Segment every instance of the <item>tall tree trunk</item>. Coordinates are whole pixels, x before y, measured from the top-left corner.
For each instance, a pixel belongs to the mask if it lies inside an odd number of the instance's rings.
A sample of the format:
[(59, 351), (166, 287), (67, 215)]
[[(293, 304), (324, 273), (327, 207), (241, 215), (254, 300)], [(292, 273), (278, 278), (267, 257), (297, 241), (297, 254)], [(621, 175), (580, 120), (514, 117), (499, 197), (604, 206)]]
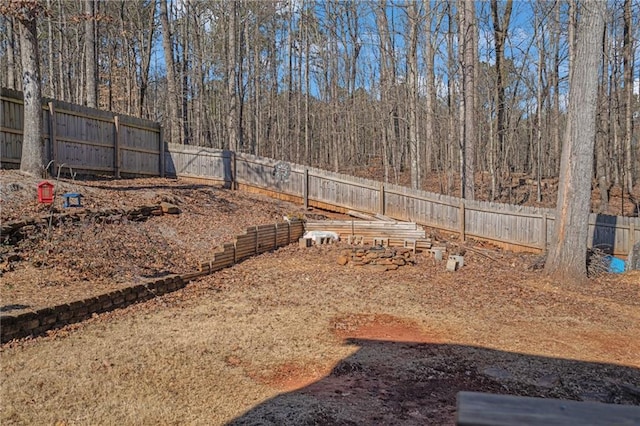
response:
[(408, 69), (407, 84), (408, 110), (409, 157), (410, 164), (411, 186), (414, 190), (420, 188), (421, 182), (420, 164), (421, 144), (419, 139), (418, 124), (418, 92), (417, 83), (418, 65), (417, 54), (419, 25), (420, 19), (418, 2), (412, 2), (408, 7), (407, 11), (409, 28), (408, 39), (408, 50), (407, 65)]
[(560, 105), (560, 79), (559, 75), (561, 63), (560, 56), (560, 4), (554, 4), (554, 18), (552, 21), (552, 31), (551, 31), (553, 50), (553, 64), (551, 76), (553, 91), (552, 122), (553, 156), (552, 169), (551, 171), (554, 176), (559, 173), (559, 159), (561, 156), (561, 138)]
[[(58, 93), (59, 99), (63, 100), (70, 101), (70, 95), (69, 86), (67, 83), (68, 75), (67, 71), (69, 64), (65, 62), (64, 57), (65, 57), (64, 53), (68, 50), (68, 43), (62, 30), (58, 30), (57, 42), (59, 51), (58, 70), (58, 79), (59, 91)], [(62, 0), (57, 1), (60, 18), (60, 27), (66, 27), (66, 15), (63, 8)]]
[(178, 113), (177, 80), (176, 82), (175, 63), (173, 53), (173, 46), (172, 37), (167, 8), (167, 0), (160, 0), (160, 20), (162, 28), (164, 59), (167, 72), (167, 82), (168, 96), (167, 100), (169, 116), (168, 122), (170, 127), (170, 143), (181, 143), (181, 137)]
[(635, 171), (633, 166), (635, 165), (634, 152), (632, 145), (633, 135), (633, 87), (634, 83), (633, 72), (634, 61), (633, 48), (633, 40), (631, 35), (632, 25), (631, 0), (625, 0), (624, 5), (624, 35), (623, 58), (624, 74), (625, 116), (624, 135), (625, 164), (624, 167), (626, 176), (625, 183), (629, 194), (632, 194), (635, 177)]
[[(598, 121), (599, 127), (596, 134), (595, 149), (595, 167), (597, 183), (600, 195), (600, 205), (598, 211), (606, 214), (609, 208), (610, 174), (608, 164), (609, 159), (607, 155), (606, 142), (607, 144), (610, 127), (610, 119), (608, 106), (610, 102), (607, 95), (608, 79), (607, 75), (603, 73), (598, 87), (599, 95)], [(607, 31), (605, 27), (602, 39), (602, 51), (607, 53), (608, 49)], [(602, 69), (607, 69), (609, 57), (606, 53), (602, 56), (601, 63)]]
[(96, 61), (96, 42), (95, 33), (96, 21), (94, 0), (85, 0), (85, 59), (85, 67), (86, 75), (85, 79), (86, 85), (86, 106), (93, 108), (97, 108), (97, 84)]
[(400, 157), (398, 142), (399, 138), (398, 123), (398, 106), (397, 91), (395, 88), (397, 82), (396, 73), (396, 65), (395, 50), (389, 27), (389, 22), (387, 18), (386, 11), (387, 4), (385, 0), (380, 0), (375, 7), (376, 23), (378, 29), (380, 54), (381, 58), (380, 71), (380, 103), (382, 112), (381, 117), (382, 121), (381, 125), (384, 126), (383, 137), (383, 143), (386, 147), (383, 156), (384, 158), (385, 182), (389, 181), (389, 166), (392, 165), (397, 179), (398, 165), (395, 158)]
[(436, 97), (435, 74), (434, 66), (435, 60), (435, 51), (434, 44), (436, 39), (431, 30), (432, 17), (431, 0), (425, 0), (424, 2), (426, 21), (426, 29), (425, 34), (427, 39), (425, 46), (426, 78), (426, 87), (427, 87), (425, 111), (425, 139), (424, 143), (425, 147), (424, 154), (423, 170), (426, 175), (432, 171), (432, 161), (434, 146), (434, 108), (436, 104)]
[[(140, 41), (141, 45), (140, 51), (141, 57), (140, 81), (139, 96), (139, 108), (138, 113), (139, 117), (145, 117), (144, 111), (144, 107), (146, 92), (148, 87), (149, 73), (152, 51), (153, 51), (152, 47), (155, 25), (155, 17), (156, 1), (153, 0), (149, 6), (148, 12), (149, 14), (149, 22), (147, 38), (145, 41), (142, 37)], [(140, 24), (143, 25), (143, 20), (140, 16)], [(138, 8), (137, 13), (143, 13)]]
[(567, 125), (562, 153), (554, 236), (545, 268), (546, 272), (562, 280), (579, 280), (586, 277), (586, 258), (588, 238), (588, 219), (590, 211), (591, 182), (596, 123), (598, 72), (601, 55), (601, 41), (604, 29), (604, 16), (606, 9), (606, 2), (595, 1), (583, 3), (577, 30), (576, 52), (570, 76), (570, 90)]
[(16, 68), (15, 49), (15, 42), (16, 38), (14, 32), (14, 18), (10, 17), (6, 17), (7, 33), (6, 35), (7, 39), (7, 60), (8, 64), (7, 75), (7, 84), (8, 88), (16, 90), (16, 77), (15, 72)]
[[(505, 4), (505, 9), (502, 17), (500, 17), (497, 0), (491, 0), (491, 7), (494, 35), (496, 70), (495, 102), (497, 111), (496, 124), (496, 132), (497, 140), (495, 157), (497, 160), (494, 165), (495, 168), (505, 156), (505, 135), (507, 130), (505, 101), (506, 81), (507, 77), (505, 67), (505, 41), (507, 37), (512, 8), (512, 0), (507, 0)], [(501, 175), (499, 170), (493, 170), (492, 174), (498, 178), (498, 192), (502, 186)]]
[(462, 190), (462, 198), (473, 200), (475, 197), (475, 181), (476, 143), (477, 135), (475, 113), (474, 108), (476, 92), (475, 83), (475, 67), (477, 58), (474, 57), (475, 50), (474, 45), (475, 41), (476, 25), (475, 8), (473, 0), (464, 0), (461, 9), (462, 22), (461, 29), (462, 33), (463, 75), (464, 120), (463, 153), (462, 180), (461, 184)]
[(236, 152), (238, 148), (237, 117), (237, 86), (236, 88), (237, 74), (236, 54), (237, 46), (236, 36), (237, 16), (237, 3), (233, 1), (229, 11), (228, 18), (227, 48), (226, 67), (227, 67), (226, 74), (227, 101), (228, 103), (226, 115), (226, 121), (228, 145), (229, 149)]
[(543, 118), (545, 91), (545, 87), (543, 81), (543, 76), (545, 72), (545, 51), (544, 30), (540, 29), (536, 17), (536, 31), (535, 36), (537, 41), (538, 57), (537, 71), (536, 92), (536, 177), (536, 199), (539, 204), (542, 200), (542, 187), (541, 183), (542, 177), (542, 150)]
[[(54, 64), (54, 37), (51, 19), (47, 19), (48, 53), (47, 51), (48, 56), (47, 65), (48, 74), (46, 79), (47, 83), (47, 93), (49, 97), (54, 98), (56, 97), (56, 88), (57, 82), (55, 77)], [(52, 8), (51, 0), (47, 0), (47, 9), (51, 10)]]
[(447, 10), (447, 20), (448, 24), (447, 43), (448, 72), (447, 81), (447, 97), (448, 115), (447, 132), (449, 136), (445, 142), (445, 147), (447, 160), (446, 169), (446, 194), (450, 196), (455, 186), (455, 165), (456, 163), (454, 154), (456, 137), (456, 108), (457, 99), (454, 80), (456, 72), (454, 52), (454, 36), (455, 32), (454, 23), (454, 13), (452, 9), (452, 5), (449, 1), (446, 6)]
[(23, 73), (22, 84), (24, 96), (24, 118), (22, 152), (20, 171), (33, 176), (40, 176), (45, 165), (45, 159), (43, 133), (42, 102), (39, 55), (36, 19), (37, 11), (28, 11), (17, 19), (20, 30), (20, 48)]

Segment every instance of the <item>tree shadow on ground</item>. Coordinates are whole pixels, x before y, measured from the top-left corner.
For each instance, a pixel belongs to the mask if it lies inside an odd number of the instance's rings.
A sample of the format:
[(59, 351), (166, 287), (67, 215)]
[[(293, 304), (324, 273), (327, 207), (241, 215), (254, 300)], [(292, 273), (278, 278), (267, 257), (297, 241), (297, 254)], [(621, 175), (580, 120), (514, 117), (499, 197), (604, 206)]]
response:
[(9, 312), (16, 310), (21, 310), (26, 309), (30, 307), (30, 305), (18, 304), (7, 304), (9, 305), (0, 306), (0, 313)]
[(230, 422), (229, 425), (390, 425), (440, 425), (455, 424), (456, 394), (460, 391), (475, 391), (515, 395), (621, 404), (640, 405), (640, 396), (632, 391), (640, 382), (640, 369), (624, 366), (536, 356), (462, 345), (436, 344), (360, 339), (348, 339), (345, 343), (359, 347), (353, 355), (339, 362), (328, 375), (303, 388), (279, 395), (257, 406)]

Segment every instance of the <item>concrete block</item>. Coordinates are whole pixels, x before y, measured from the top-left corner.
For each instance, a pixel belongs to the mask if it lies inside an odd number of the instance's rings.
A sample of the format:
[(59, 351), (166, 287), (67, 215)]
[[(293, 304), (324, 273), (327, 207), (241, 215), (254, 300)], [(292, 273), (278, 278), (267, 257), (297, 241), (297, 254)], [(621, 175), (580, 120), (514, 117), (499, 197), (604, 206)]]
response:
[(458, 263), (456, 259), (450, 256), (448, 259), (446, 267), (447, 271), (455, 272), (458, 268)]
[(464, 266), (464, 257), (459, 255), (451, 255), (450, 254), (449, 259), (455, 259), (458, 264), (458, 266), (459, 268)]
[(299, 241), (299, 247), (304, 248), (306, 248), (311, 247), (312, 243), (312, 239), (310, 238), (300, 238)]

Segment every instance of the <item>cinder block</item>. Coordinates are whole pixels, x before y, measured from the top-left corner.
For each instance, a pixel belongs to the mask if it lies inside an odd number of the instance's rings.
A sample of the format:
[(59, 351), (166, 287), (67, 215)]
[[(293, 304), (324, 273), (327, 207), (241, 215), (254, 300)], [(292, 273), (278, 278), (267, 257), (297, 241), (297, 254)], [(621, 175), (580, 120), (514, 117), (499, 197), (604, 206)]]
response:
[(299, 241), (299, 247), (304, 248), (306, 248), (311, 247), (312, 243), (312, 239), (308, 238), (300, 238)]
[(455, 272), (458, 268), (458, 264), (457, 260), (449, 256), (446, 267), (447, 271)]
[(373, 240), (373, 245), (376, 246), (388, 247), (389, 245), (389, 238), (383, 237), (375, 237)]
[(404, 242), (403, 247), (409, 249), (415, 254), (417, 249), (417, 241), (414, 239), (405, 239)]
[(459, 268), (463, 266), (464, 266), (464, 257), (459, 255), (450, 255), (449, 257), (451, 260), (451, 258), (455, 259), (458, 264), (458, 266)]
[(437, 261), (442, 261), (443, 259), (443, 250), (436, 248), (437, 249), (432, 249), (431, 251), (433, 254), (434, 259)]

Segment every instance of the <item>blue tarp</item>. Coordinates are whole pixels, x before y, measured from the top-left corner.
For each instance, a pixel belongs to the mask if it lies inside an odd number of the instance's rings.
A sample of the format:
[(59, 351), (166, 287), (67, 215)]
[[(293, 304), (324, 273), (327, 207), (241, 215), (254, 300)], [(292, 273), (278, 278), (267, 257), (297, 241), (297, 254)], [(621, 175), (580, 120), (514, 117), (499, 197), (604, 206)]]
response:
[(608, 265), (608, 272), (613, 273), (623, 273), (625, 270), (625, 262), (622, 260), (612, 256), (607, 256), (606, 255), (605, 260)]

